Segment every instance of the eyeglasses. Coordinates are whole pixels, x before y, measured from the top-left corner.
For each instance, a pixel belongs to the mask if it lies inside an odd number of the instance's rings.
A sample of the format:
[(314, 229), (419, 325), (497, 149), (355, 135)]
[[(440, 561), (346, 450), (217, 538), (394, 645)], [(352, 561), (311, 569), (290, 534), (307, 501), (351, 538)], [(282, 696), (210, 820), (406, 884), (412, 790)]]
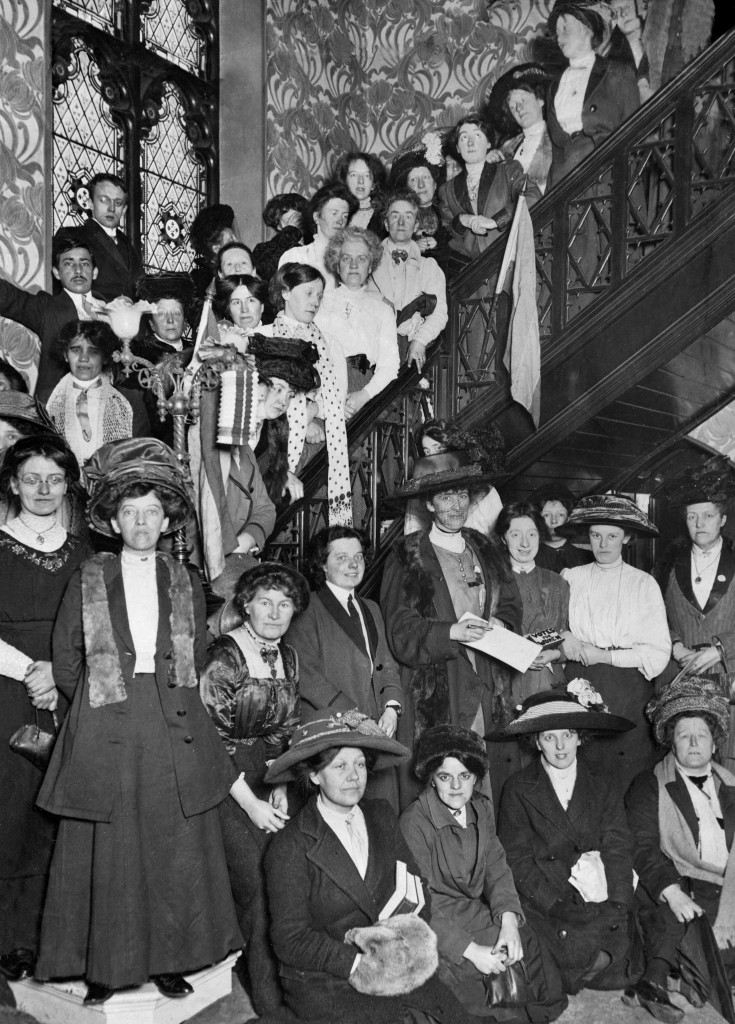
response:
[(62, 485), (66, 480), (65, 474), (53, 474), (43, 479), (39, 474), (28, 474), (18, 477), (19, 482), (28, 487), (36, 487), (43, 483), (51, 487), (57, 487)]

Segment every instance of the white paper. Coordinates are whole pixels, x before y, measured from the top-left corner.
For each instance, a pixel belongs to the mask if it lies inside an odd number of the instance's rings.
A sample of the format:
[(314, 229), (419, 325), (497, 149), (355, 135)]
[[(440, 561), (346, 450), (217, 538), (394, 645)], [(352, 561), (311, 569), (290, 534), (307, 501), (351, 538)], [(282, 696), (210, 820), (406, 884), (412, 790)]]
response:
[[(504, 628), (496, 626), (486, 632), (480, 640), (471, 642), (460, 641), (467, 646), (480, 651), (509, 665), (520, 672), (525, 672), (542, 651), (542, 647), (511, 631)], [(459, 621), (473, 620), (485, 623), (485, 621), (468, 612), (461, 617)]]

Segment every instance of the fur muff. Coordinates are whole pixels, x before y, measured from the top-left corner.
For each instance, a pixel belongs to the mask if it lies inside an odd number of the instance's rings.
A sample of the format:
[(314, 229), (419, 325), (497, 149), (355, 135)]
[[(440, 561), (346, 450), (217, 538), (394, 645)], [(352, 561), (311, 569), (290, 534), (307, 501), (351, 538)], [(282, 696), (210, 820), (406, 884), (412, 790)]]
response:
[(346, 933), (345, 941), (353, 944), (363, 953), (360, 962), (349, 978), (350, 984), (360, 993), (377, 996), (396, 996), (411, 992), (427, 982), (438, 969), (437, 937), (428, 924), (415, 915), (399, 915), (372, 926), (351, 929)]

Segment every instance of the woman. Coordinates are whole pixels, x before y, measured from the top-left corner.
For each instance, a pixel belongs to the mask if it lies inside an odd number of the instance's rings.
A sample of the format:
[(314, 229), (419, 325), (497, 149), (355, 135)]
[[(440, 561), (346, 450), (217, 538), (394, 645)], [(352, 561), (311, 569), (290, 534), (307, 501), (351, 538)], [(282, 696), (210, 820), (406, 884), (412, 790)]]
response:
[[(431, 924), (438, 937), (440, 958), (439, 976), (450, 987), (467, 1011), (475, 1016), (526, 1021), (554, 1021), (567, 1006), (558, 971), (525, 921), (504, 851), (496, 835), (492, 802), (474, 787), (489, 771), (484, 741), (472, 731), (452, 726), (437, 726), (425, 731), (416, 748), (414, 771), (426, 788), (401, 816), (400, 829), (431, 891)], [(517, 1005), (503, 1013), (488, 1003), (487, 976), (501, 974), (522, 960), (534, 998), (530, 1006)]]
[[(521, 630), (524, 636), (550, 630), (559, 633), (568, 631), (569, 601), (569, 585), (555, 573), (539, 567), (535, 561), (545, 529), (544, 521), (533, 505), (518, 502), (505, 506), (499, 515), (496, 525), (496, 532), (505, 545), (522, 601), (523, 611)], [(559, 645), (543, 649), (527, 671), (515, 679), (513, 684), (514, 698), (521, 702), (534, 693), (557, 686), (563, 687), (567, 684), (562, 668), (562, 652)]]
[(626, 786), (639, 771), (652, 767), (654, 756), (654, 745), (644, 710), (653, 693), (653, 680), (668, 664), (671, 646), (662, 594), (652, 576), (630, 566), (623, 561), (623, 549), (634, 533), (654, 537), (658, 532), (645, 514), (630, 500), (612, 495), (598, 495), (582, 499), (561, 531), (572, 533), (583, 525), (588, 531), (594, 563), (561, 571), (570, 588), (569, 625), (562, 648), (566, 662), (565, 674), (569, 680), (581, 675), (589, 678), (613, 712), (634, 721), (635, 729), (624, 735), (601, 740), (594, 749), (594, 763), (598, 771), (608, 771)]
[[(270, 843), (265, 860), (272, 943), (278, 960), (286, 1003), (299, 1020), (310, 1020), (325, 1024), (397, 1024), (426, 1018), (411, 1011), (425, 1011), (430, 1021), (464, 1024), (468, 1020), (461, 1006), (436, 977), (435, 939), (416, 921), (416, 938), (410, 945), (411, 962), (421, 974), (416, 978), (406, 966), (405, 955), (394, 960), (386, 952), (379, 968), (362, 935), (380, 937), (377, 925), (379, 913), (396, 891), (396, 862), (402, 861), (414, 877), (419, 874), (388, 803), (362, 800), (369, 772), (406, 760), (409, 751), (383, 734), (362, 731), (360, 714), (337, 714), (304, 722), (293, 734), (289, 750), (271, 765), (265, 780), (277, 784), (299, 778), (310, 795), (305, 806)], [(396, 994), (380, 994), (388, 987)]]
[(569, 64), (558, 82), (553, 84), (549, 91), (546, 119), (552, 146), (552, 160), (548, 183), (551, 187), (568, 174), (605, 141), (641, 104), (635, 74), (631, 67), (608, 60), (595, 54), (605, 38), (605, 24), (593, 0), (557, 0), (548, 20), (549, 33), (556, 36), (559, 47)]
[(281, 1003), (276, 966), (270, 948), (261, 861), (271, 835), (283, 828), (288, 818), (288, 803), (285, 785), (269, 786), (263, 782), (268, 762), (283, 752), (299, 719), (298, 662), (295, 650), (281, 640), (292, 622), (309, 604), (309, 587), (301, 574), (280, 563), (266, 562), (241, 574), (229, 611), (228, 629), (211, 645), (200, 681), (200, 694), (237, 772), (244, 773), (243, 786), (245, 797), (241, 804), (228, 800), (221, 804), (221, 822), (228, 870), (239, 923), (246, 944), (245, 953), (254, 1008), (259, 1015), (276, 1009)]
[(541, 193), (545, 193), (552, 157), (552, 148), (545, 121), (545, 106), (550, 76), (540, 64), (529, 63), (514, 67), (499, 78), (492, 88), (488, 102), (488, 110), (499, 136), (503, 141), (501, 151), (505, 158), (516, 160)]
[(267, 227), (276, 233), (265, 242), (258, 243), (253, 249), (253, 262), (259, 277), (267, 283), (276, 272), (281, 255), (288, 250), (303, 243), (305, 224), (309, 203), (305, 197), (297, 193), (281, 193), (270, 199), (266, 205), (263, 214), (263, 219)]
[[(441, 220), (441, 210), (438, 200), (438, 189), (446, 177), (443, 159), (441, 153), (441, 143), (438, 133), (427, 133), (423, 140), (429, 140), (425, 148), (405, 154), (397, 159), (392, 166), (390, 192), (409, 188), (417, 195), (420, 205), (414, 236), (423, 254), (429, 253), (441, 263), (441, 255), (431, 250), (446, 248), (451, 236)], [(428, 155), (430, 151), (432, 155), (432, 161)]]
[(400, 363), (395, 316), (391, 307), (376, 294), (366, 291), (367, 281), (382, 259), (382, 247), (373, 232), (350, 226), (332, 237), (325, 252), (325, 265), (339, 282), (338, 287), (325, 295), (315, 319), (316, 324), (330, 342), (335, 361), (339, 360), (338, 372), (346, 372), (345, 419), (349, 419), (397, 377)]
[(243, 347), (244, 339), (259, 329), (268, 293), (268, 284), (253, 276), (245, 274), (238, 274), (221, 278), (217, 278), (212, 306), (214, 314), (217, 318), (220, 335), (219, 341), (223, 344), (234, 344), (238, 347)]
[(216, 269), (216, 258), (219, 251), (225, 244), (237, 240), (238, 234), (234, 210), (228, 204), (213, 204), (200, 210), (192, 222), (189, 231), (189, 241), (196, 255), (191, 274), (194, 281), (197, 296), (202, 299), (214, 280)]
[(735, 777), (714, 759), (725, 744), (730, 716), (728, 700), (718, 682), (700, 676), (683, 674), (648, 705), (647, 711), (659, 743), (668, 751), (654, 769), (637, 776), (627, 796), (628, 821), (634, 838), (634, 869), (640, 878), (635, 897), (646, 956), (646, 969), (640, 981), (625, 992), (622, 1000), (631, 1006), (642, 1005), (657, 1019), (675, 1024), (684, 1012), (672, 1004), (666, 988), (670, 974), (681, 976), (680, 991), (696, 1006), (703, 1006), (711, 990), (705, 959), (699, 958), (699, 972), (692, 973), (690, 922), (704, 914), (711, 924), (731, 983), (735, 976), (735, 918), (732, 894), (734, 879), (732, 840), (735, 823)]
[(352, 215), (349, 222), (350, 226), (369, 230), (380, 237), (385, 235), (381, 207), (381, 199), (386, 186), (387, 172), (379, 158), (371, 154), (362, 152), (352, 152), (342, 156), (335, 169), (334, 180), (345, 184), (360, 206)]
[(520, 164), (516, 162), (488, 163), (486, 159), (492, 143), (491, 129), (476, 115), (469, 115), (460, 120), (449, 137), (448, 144), (455, 148), (463, 165), (462, 172), (447, 182), (440, 191), (440, 198), (443, 222), (453, 235), (449, 245), (473, 259), (491, 245), (510, 224), (518, 195), (527, 184), (526, 195), (529, 206), (540, 196), (537, 186), (527, 181)]
[(633, 723), (608, 713), (595, 690), (582, 678), (569, 685), (568, 691), (544, 691), (526, 699), (515, 722), (488, 739), (521, 739), (536, 756), (531, 764), (507, 780), (500, 805), (498, 832), (527, 919), (555, 958), (567, 992), (574, 994), (583, 987), (616, 988), (625, 974), (629, 942), (629, 907), (632, 901), (632, 841), (626, 822), (619, 779), (594, 773), (576, 754), (591, 730), (601, 733), (629, 731)]
[(248, 794), (199, 698), (196, 675), (205, 657), (205, 605), (198, 579), (156, 547), (162, 534), (185, 525), (193, 508), (177, 458), (162, 442), (149, 438), (114, 442), (98, 450), (84, 471), (90, 495), (88, 514), (93, 529), (123, 542), (120, 555), (101, 554), (87, 560), (69, 583), (54, 630), (54, 680), (71, 705), (55, 747), (38, 801), (39, 807), (61, 818), (45, 904), (37, 979), (85, 977), (88, 987), (86, 1004), (104, 1003), (119, 988), (144, 985), (149, 979), (169, 998), (185, 997), (194, 990), (182, 975), (215, 962), (243, 945), (230, 892), (217, 808), (229, 793), (244, 803)]
[(576, 503), (576, 497), (563, 485), (552, 483), (534, 491), (530, 497), (530, 501), (539, 510), (547, 528), (547, 534), (539, 551), (537, 561), (539, 565), (559, 574), (563, 568), (568, 568), (589, 563), (593, 560), (591, 553), (574, 545), (571, 540), (557, 531), (566, 523)]
[[(480, 463), (487, 472), (499, 476), (504, 465), (504, 443), (501, 433), (494, 425), (484, 430), (462, 431), (454, 423), (441, 419), (429, 419), (422, 424), (416, 435), (416, 444), (419, 455), (428, 458), (451, 451), (461, 451), (467, 453), (470, 462)], [(499, 495), (494, 486), (486, 486), (473, 493), (466, 525), (488, 537), (494, 532), (496, 521), (503, 506)], [(430, 526), (431, 518), (424, 502), (414, 499), (408, 502), (404, 522), (404, 536)]]
[(60, 521), (64, 495), (80, 476), (76, 460), (63, 439), (50, 434), (20, 438), (6, 453), (0, 480), (3, 496), (14, 508), (15, 516), (0, 529), (0, 577), (3, 581), (0, 609), (0, 830), (0, 970), (14, 982), (33, 974), (38, 947), (43, 901), (56, 828), (53, 819), (34, 805), (44, 775), (40, 769), (9, 749), (8, 740), (21, 726), (36, 723), (49, 734), (56, 730), (51, 715), (60, 705), (51, 663), (51, 637), (54, 623), (68, 580), (91, 551), (83, 541), (67, 533)]
[[(289, 466), (307, 461), (326, 440), (328, 454), (328, 520), (330, 525), (352, 525), (351, 491), (345, 419), (346, 374), (340, 363), (340, 354), (336, 352), (314, 322), (324, 295), (324, 276), (308, 264), (284, 263), (274, 276), (270, 285), (271, 302), (279, 311), (273, 324), (260, 329), (263, 335), (313, 342), (320, 356), (315, 366), (322, 382), (314, 400), (299, 397), (289, 406)], [(306, 441), (312, 447), (305, 450)]]

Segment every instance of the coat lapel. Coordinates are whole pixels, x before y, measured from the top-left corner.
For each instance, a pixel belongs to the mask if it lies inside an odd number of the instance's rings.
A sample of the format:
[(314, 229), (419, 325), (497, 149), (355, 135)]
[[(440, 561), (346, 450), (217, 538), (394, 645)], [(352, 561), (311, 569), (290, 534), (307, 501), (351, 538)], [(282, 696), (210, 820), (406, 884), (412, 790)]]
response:
[(681, 552), (677, 558), (674, 567), (675, 576), (680, 590), (685, 599), (697, 610), (701, 612), (701, 609), (693, 594), (691, 579), (691, 548), (687, 546), (686, 550)]
[(380, 855), (380, 846), (373, 822), (365, 815), (368, 832), (369, 846), (369, 858), (365, 882), (361, 877), (356, 867), (336, 835), (328, 826), (317, 810), (315, 798), (304, 808), (301, 829), (314, 837), (315, 842), (307, 852), (307, 858), (367, 915), (373, 921), (377, 919), (379, 909), (366, 883), (378, 870), (378, 865), (370, 862), (377, 861)]
[[(541, 765), (541, 761), (539, 757), (532, 765), (529, 771), (529, 784), (525, 794), (526, 800), (536, 811), (576, 845), (579, 836), (577, 828), (573, 824), (568, 813), (564, 811), (545, 771)], [(578, 770), (577, 782), (570, 806), (575, 802), (575, 798), (580, 780), (585, 774), (583, 768), (580, 764)], [(581, 795), (576, 802), (578, 806), (573, 810), (578, 821), (580, 815), (578, 809), (581, 799)]]
[(588, 81), (584, 100), (585, 106), (591, 99), (594, 92), (598, 87), (604, 77), (606, 67), (606, 63), (599, 55), (595, 60)]
[(478, 199), (477, 206), (478, 214), (484, 215), (487, 199), (497, 172), (496, 166), (492, 164), (486, 163), (482, 171), (478, 192)]
[[(128, 262), (121, 248), (96, 221), (92, 220), (90, 224), (91, 229), (94, 233), (98, 244), (102, 246), (107, 255), (121, 265), (125, 270), (129, 269)], [(119, 239), (122, 233), (118, 231), (117, 238)]]
[(706, 616), (714, 609), (727, 591), (735, 575), (735, 555), (724, 542), (721, 553), (713, 586), (703, 611)]
[(697, 846), (699, 841), (699, 836), (698, 819), (690, 796), (686, 784), (680, 776), (677, 771), (675, 780), (666, 784), (666, 788), (673, 801), (681, 813), (691, 831), (695, 846)]
[[(354, 622), (339, 601), (325, 584), (316, 595), (330, 615), (358, 649), (363, 656), (365, 656), (365, 645), (364, 636), (358, 623)], [(367, 625), (368, 614), (364, 604), (360, 603), (361, 609)], [(356, 596), (353, 592), (353, 599), (357, 600)]]

